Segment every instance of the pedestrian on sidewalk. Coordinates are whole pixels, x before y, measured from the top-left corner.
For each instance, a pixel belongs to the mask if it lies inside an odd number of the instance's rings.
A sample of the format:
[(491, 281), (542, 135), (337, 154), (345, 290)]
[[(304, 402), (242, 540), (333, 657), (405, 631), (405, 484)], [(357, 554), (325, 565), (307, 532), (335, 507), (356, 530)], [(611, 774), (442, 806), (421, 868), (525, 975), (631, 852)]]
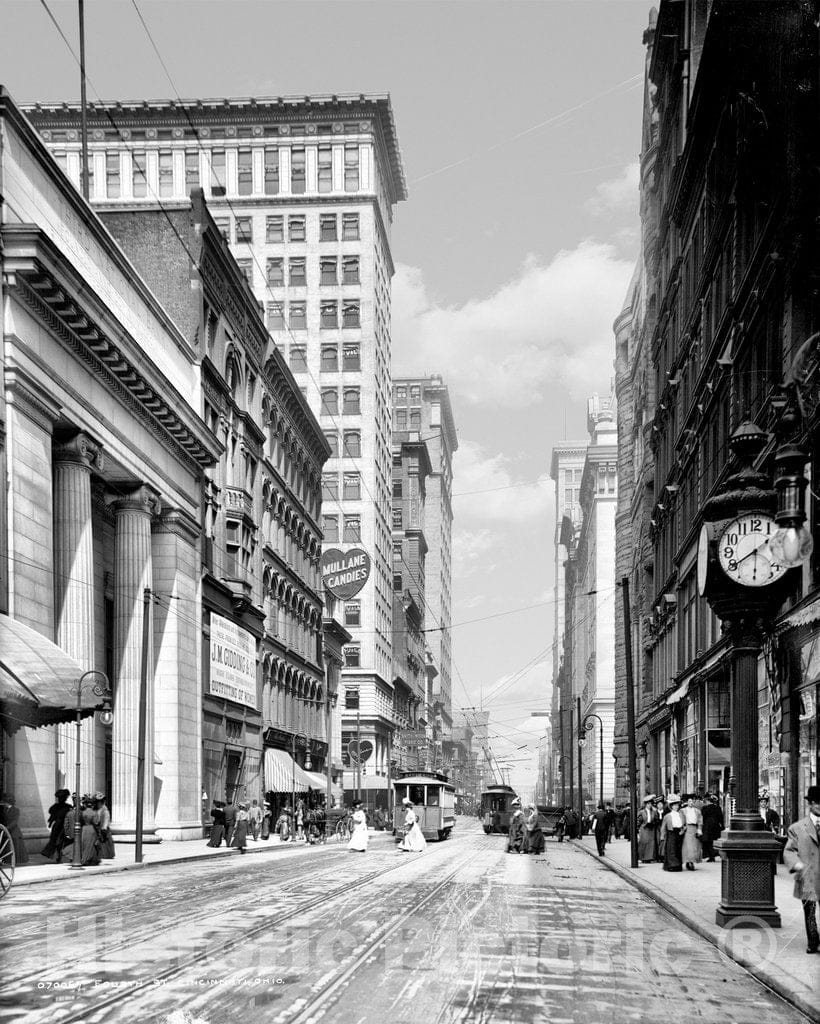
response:
[(295, 838), (303, 840), (306, 838), (304, 829), (305, 821), (305, 805), (303, 800), (299, 798), (296, 803), (295, 828)]
[(663, 842), (660, 831), (660, 827), (665, 816), (669, 809), (669, 805), (663, 795), (656, 797), (655, 808), (658, 825), (655, 834), (656, 843), (655, 860), (662, 863), (664, 859), (664, 851)]
[(225, 826), (224, 803), (218, 800), (214, 800), (211, 811), (212, 823), (207, 846), (216, 848), (220, 847), (225, 833)]
[(607, 843), (612, 842), (615, 828), (615, 812), (611, 802), (607, 802), (605, 805), (605, 810), (607, 825)]
[(766, 795), (762, 795), (759, 801), (759, 810), (766, 829), (777, 835), (780, 830), (780, 817), (778, 813), (770, 808), (770, 798)]
[(680, 809), (681, 803), (678, 794), (670, 793), (667, 799), (669, 810), (663, 818), (659, 832), (659, 838), (663, 851), (663, 871), (678, 872), (682, 871), (682, 852), (683, 840), (686, 829), (685, 821)]
[(367, 820), (366, 814), (362, 808), (362, 802), (358, 800), (353, 802), (353, 831), (347, 846), (348, 851), (361, 852), (366, 852), (368, 843)]
[(241, 854), (245, 854), (248, 831), (250, 823), (250, 817), (247, 804), (240, 802), (236, 814), (236, 818), (232, 837), (231, 846), (239, 849)]
[(571, 806), (566, 809), (565, 814), (566, 834), (568, 839), (576, 839), (579, 835), (579, 824), (578, 815)]
[(714, 863), (715, 859), (714, 841), (719, 839), (723, 828), (723, 813), (716, 795), (712, 794), (707, 794), (701, 813), (702, 817), (702, 853), (705, 860), (710, 863)]
[(252, 836), (254, 841), (258, 841), (263, 815), (262, 808), (260, 808), (256, 799), (253, 799), (249, 809), (250, 827)]
[(509, 822), (507, 852), (521, 853), (524, 840), (524, 818), (521, 808), (520, 801), (516, 798), (511, 802), (512, 814)]
[(686, 800), (686, 805), (681, 812), (685, 823), (685, 831), (683, 839), (681, 856), (686, 868), (691, 871), (695, 870), (694, 865), (702, 860), (701, 841), (703, 826), (702, 812), (696, 805), (695, 796), (690, 794)]
[(271, 819), (272, 815), (269, 803), (266, 800), (263, 804), (262, 817), (260, 828), (261, 836), (262, 841), (268, 841), (270, 836), (271, 826)]
[(649, 794), (644, 798), (642, 808), (638, 815), (638, 848), (640, 860), (644, 863), (651, 863), (656, 859), (657, 833), (660, 823), (655, 806), (656, 794)]
[(113, 836), (111, 830), (111, 814), (105, 802), (104, 793), (96, 792), (93, 798), (93, 807), (99, 818), (97, 826), (100, 843), (100, 860), (115, 859), (115, 849)]
[(60, 789), (55, 792), (56, 802), (49, 807), (47, 824), (50, 829), (50, 834), (48, 842), (41, 852), (42, 856), (52, 859), (59, 863), (61, 859), (61, 853), (64, 840), (63, 832), (65, 819), (72, 807), (68, 800), (71, 791), (65, 789)]
[(559, 843), (563, 842), (565, 832), (567, 823), (566, 820), (566, 808), (564, 808), (556, 823), (554, 833)]
[(820, 786), (814, 785), (809, 787), (806, 793), (808, 812), (805, 817), (792, 824), (788, 830), (788, 838), (784, 851), (784, 861), (795, 878), (794, 896), (802, 901), (807, 941), (807, 954), (815, 954), (820, 948), (820, 930), (818, 926), (817, 910), (820, 897)]
[(291, 814), (289, 805), (285, 805), (276, 822), (275, 827), (278, 833), (281, 842), (286, 842), (290, 840), (291, 836)]
[(230, 848), (232, 841), (233, 833), (237, 815), (237, 808), (231, 803), (223, 802), (225, 837), (226, 845)]
[(596, 844), (598, 856), (603, 857), (605, 854), (605, 848), (608, 836), (609, 823), (606, 811), (603, 804), (599, 803), (596, 809), (591, 816), (591, 825)]

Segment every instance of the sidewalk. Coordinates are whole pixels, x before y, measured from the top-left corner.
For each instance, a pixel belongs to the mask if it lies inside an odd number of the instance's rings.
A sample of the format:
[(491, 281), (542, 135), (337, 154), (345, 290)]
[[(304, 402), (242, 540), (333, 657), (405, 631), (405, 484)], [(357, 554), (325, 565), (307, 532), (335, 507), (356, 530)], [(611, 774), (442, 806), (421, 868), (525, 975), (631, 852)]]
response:
[(641, 864), (635, 869), (630, 867), (630, 842), (618, 839), (607, 845), (605, 857), (598, 858), (593, 837), (587, 836), (572, 843), (625, 879), (698, 934), (712, 943), (775, 992), (815, 1021), (820, 1021), (820, 955), (806, 955), (806, 939), (801, 902), (793, 896), (793, 879), (783, 865), (778, 865), (775, 881), (775, 903), (781, 916), (781, 929), (751, 928), (740, 923), (735, 929), (722, 928), (715, 924), (715, 911), (721, 896), (721, 863), (700, 863), (694, 872), (665, 873), (661, 864)]
[[(143, 862), (134, 863), (134, 843), (115, 843), (115, 858), (93, 866), (86, 866), (81, 870), (72, 870), (69, 863), (56, 864), (38, 854), (30, 855), (29, 863), (16, 866), (12, 889), (12, 893), (19, 886), (73, 879), (81, 879), (90, 875), (143, 869), (171, 863), (183, 863), (219, 858), (242, 856), (237, 849), (229, 849), (223, 845), (217, 848), (207, 846), (207, 838), (190, 840), (164, 840), (160, 843), (144, 843), (143, 848)], [(269, 840), (254, 841), (250, 836), (247, 841), (246, 855), (268, 853), (298, 849), (319, 849), (323, 844), (311, 845), (303, 841), (281, 842), (278, 836), (272, 835)], [(329, 849), (342, 849), (344, 845), (331, 836), (324, 845)], [(377, 833), (370, 828), (370, 842), (383, 835), (393, 839), (390, 832)]]

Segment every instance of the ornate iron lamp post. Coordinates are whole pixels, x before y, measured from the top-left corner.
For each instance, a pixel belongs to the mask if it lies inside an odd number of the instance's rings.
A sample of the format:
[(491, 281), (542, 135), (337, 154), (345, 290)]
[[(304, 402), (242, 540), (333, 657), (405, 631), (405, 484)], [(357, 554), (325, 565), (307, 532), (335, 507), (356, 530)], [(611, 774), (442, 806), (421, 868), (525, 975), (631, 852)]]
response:
[(774, 903), (774, 870), (780, 845), (764, 828), (758, 808), (759, 765), (758, 750), (757, 668), (764, 638), (790, 587), (789, 569), (802, 563), (811, 552), (812, 542), (804, 526), (803, 501), (806, 483), (801, 471), (807, 455), (787, 437), (800, 421), (791, 385), (775, 406), (781, 413), (777, 426), (781, 444), (774, 458), (776, 477), (773, 488), (768, 476), (752, 468), (770, 437), (752, 422), (741, 423), (728, 442), (742, 467), (726, 481), (725, 489), (705, 502), (698, 554), (698, 588), (722, 622), (731, 643), (731, 720), (732, 774), (735, 781), (735, 808), (718, 843), (722, 864), (721, 901), (715, 914), (719, 926), (741, 917), (777, 928), (782, 923)]
[[(604, 772), (603, 749), (603, 723), (601, 717), (594, 713), (587, 713), (581, 722), (579, 731), (590, 732), (595, 728), (592, 719), (597, 720), (599, 727), (599, 804), (603, 806), (603, 784)], [(586, 739), (582, 734), (578, 741), (578, 746), (583, 749), (586, 744)]]
[(73, 830), (74, 840), (71, 869), (83, 869), (81, 862), (81, 835), (82, 825), (80, 809), (81, 769), (81, 748), (82, 696), (86, 681), (91, 677), (98, 677), (105, 683), (96, 682), (91, 685), (92, 692), (100, 698), (103, 706), (100, 712), (100, 720), (103, 725), (110, 725), (113, 720), (113, 714), (111, 708), (112, 694), (108, 678), (103, 671), (90, 670), (82, 674), (77, 683), (76, 692), (76, 733), (75, 746), (76, 750), (75, 771), (75, 797)]

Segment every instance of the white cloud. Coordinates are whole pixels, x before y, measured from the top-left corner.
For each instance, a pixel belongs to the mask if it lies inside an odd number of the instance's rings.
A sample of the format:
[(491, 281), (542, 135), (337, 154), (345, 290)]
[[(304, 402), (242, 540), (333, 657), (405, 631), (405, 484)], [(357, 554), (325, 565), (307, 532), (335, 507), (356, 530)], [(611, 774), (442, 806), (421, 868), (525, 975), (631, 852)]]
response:
[(585, 205), (589, 212), (597, 216), (608, 217), (618, 217), (629, 216), (637, 221), (639, 201), (639, 164), (635, 162), (627, 165), (619, 176), (600, 183)]
[(485, 556), (493, 547), (496, 541), (490, 529), (482, 529), (475, 531), (466, 530), (455, 527), (453, 534), (453, 578), (458, 581), (478, 571), (486, 572), (488, 568)]
[(394, 374), (440, 373), (453, 392), (462, 401), (498, 407), (532, 406), (549, 393), (585, 397), (594, 390), (608, 390), (614, 356), (612, 322), (621, 310), (633, 264), (619, 257), (614, 246), (587, 240), (574, 249), (559, 252), (549, 264), (529, 255), (517, 276), (486, 298), (473, 299), (459, 306), (442, 306), (429, 293), (420, 269), (399, 265), (393, 287)]
[(509, 457), (500, 453), (491, 456), (481, 445), (463, 440), (454, 458), (454, 509), (457, 522), (463, 518), (487, 520), (498, 523), (519, 523), (532, 519), (549, 521), (554, 485), (546, 473), (536, 481), (529, 480), (519, 483), (513, 471), (514, 463)]

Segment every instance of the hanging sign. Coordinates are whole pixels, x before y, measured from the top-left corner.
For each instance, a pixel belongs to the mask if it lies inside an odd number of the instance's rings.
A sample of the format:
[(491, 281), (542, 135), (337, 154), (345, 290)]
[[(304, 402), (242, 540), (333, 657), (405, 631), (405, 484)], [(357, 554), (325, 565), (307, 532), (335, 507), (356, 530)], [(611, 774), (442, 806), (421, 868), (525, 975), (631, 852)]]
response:
[(213, 696), (224, 698), (251, 708), (257, 709), (256, 689), (256, 642), (253, 634), (227, 619), (212, 613), (210, 617), (210, 656), (209, 693)]
[(355, 739), (348, 742), (348, 752), (350, 760), (354, 764), (367, 762), (372, 755), (374, 750), (373, 743), (369, 740), (356, 741)]
[(339, 600), (348, 600), (360, 592), (368, 581), (371, 569), (371, 560), (369, 554), (361, 548), (355, 548), (343, 553), (340, 549), (331, 548), (323, 552), (321, 563), (322, 580), (324, 588)]

